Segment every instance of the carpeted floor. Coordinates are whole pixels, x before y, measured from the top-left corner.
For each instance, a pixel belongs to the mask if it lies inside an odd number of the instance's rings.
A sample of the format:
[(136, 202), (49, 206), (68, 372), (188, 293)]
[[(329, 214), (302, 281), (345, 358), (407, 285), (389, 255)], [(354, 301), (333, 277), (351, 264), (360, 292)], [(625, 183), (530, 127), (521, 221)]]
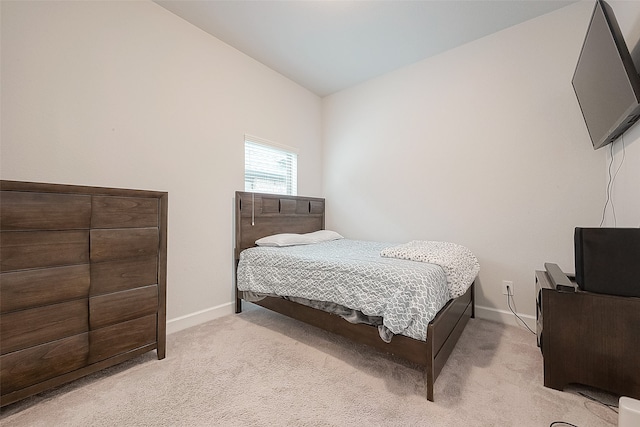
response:
[[(435, 403), (426, 401), (423, 374), (416, 367), (353, 344), (343, 339), (262, 309), (256, 309), (218, 319), (168, 336), (167, 359), (157, 361), (154, 352), (56, 389), (3, 408), (0, 418), (2, 426), (320, 426), (362, 425), (367, 426), (548, 426), (555, 421), (565, 421), (580, 427), (617, 425), (617, 414), (613, 410), (574, 391), (560, 392), (543, 387), (542, 358), (534, 336), (527, 330), (472, 318), (435, 385)], [(616, 405), (616, 397), (592, 391), (600, 401)]]

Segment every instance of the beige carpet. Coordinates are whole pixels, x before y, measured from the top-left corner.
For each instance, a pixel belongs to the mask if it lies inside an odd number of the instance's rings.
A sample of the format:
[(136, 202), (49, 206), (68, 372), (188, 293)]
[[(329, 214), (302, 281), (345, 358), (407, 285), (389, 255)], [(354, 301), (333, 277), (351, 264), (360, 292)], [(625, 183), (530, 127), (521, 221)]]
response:
[(152, 353), (51, 391), (5, 407), (0, 416), (1, 426), (260, 426), (284, 425), (289, 426), (548, 426), (554, 421), (565, 421), (581, 427), (617, 425), (617, 416), (614, 411), (575, 392), (560, 392), (543, 387), (541, 354), (535, 343), (535, 336), (523, 329), (472, 318), (435, 385), (435, 403), (426, 400), (422, 373), (414, 366), (393, 359), (324, 332), (262, 309), (256, 309), (218, 319), (169, 336), (166, 360), (158, 361)]

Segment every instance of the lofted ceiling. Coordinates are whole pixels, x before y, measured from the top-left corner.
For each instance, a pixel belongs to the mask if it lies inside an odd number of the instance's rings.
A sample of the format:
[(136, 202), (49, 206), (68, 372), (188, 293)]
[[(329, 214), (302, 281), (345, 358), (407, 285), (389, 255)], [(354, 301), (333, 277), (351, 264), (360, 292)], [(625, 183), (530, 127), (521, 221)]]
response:
[(440, 0), (386, 0), (333, 1), (293, 0), (286, 1), (154, 0), (157, 4), (320, 96), (325, 96), (391, 71), (571, 4), (577, 0)]

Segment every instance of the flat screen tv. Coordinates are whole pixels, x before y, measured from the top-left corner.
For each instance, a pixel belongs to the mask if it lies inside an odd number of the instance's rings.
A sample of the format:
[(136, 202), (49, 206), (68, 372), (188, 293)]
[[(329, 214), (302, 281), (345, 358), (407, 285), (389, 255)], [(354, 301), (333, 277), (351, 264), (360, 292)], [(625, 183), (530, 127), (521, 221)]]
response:
[(640, 79), (611, 7), (605, 1), (597, 0), (591, 18), (572, 80), (572, 84), (578, 100), (594, 149), (600, 148), (614, 141), (640, 118)]

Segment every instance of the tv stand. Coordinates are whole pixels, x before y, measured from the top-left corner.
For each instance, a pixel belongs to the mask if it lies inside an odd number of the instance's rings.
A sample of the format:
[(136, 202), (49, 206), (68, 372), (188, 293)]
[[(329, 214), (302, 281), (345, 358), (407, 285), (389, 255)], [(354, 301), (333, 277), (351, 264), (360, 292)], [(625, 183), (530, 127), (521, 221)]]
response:
[(544, 386), (562, 391), (568, 384), (575, 383), (595, 387), (618, 395), (640, 399), (640, 298), (615, 296), (581, 291), (565, 292), (556, 289), (547, 271), (536, 271), (536, 312), (538, 345), (541, 349), (544, 361)]

